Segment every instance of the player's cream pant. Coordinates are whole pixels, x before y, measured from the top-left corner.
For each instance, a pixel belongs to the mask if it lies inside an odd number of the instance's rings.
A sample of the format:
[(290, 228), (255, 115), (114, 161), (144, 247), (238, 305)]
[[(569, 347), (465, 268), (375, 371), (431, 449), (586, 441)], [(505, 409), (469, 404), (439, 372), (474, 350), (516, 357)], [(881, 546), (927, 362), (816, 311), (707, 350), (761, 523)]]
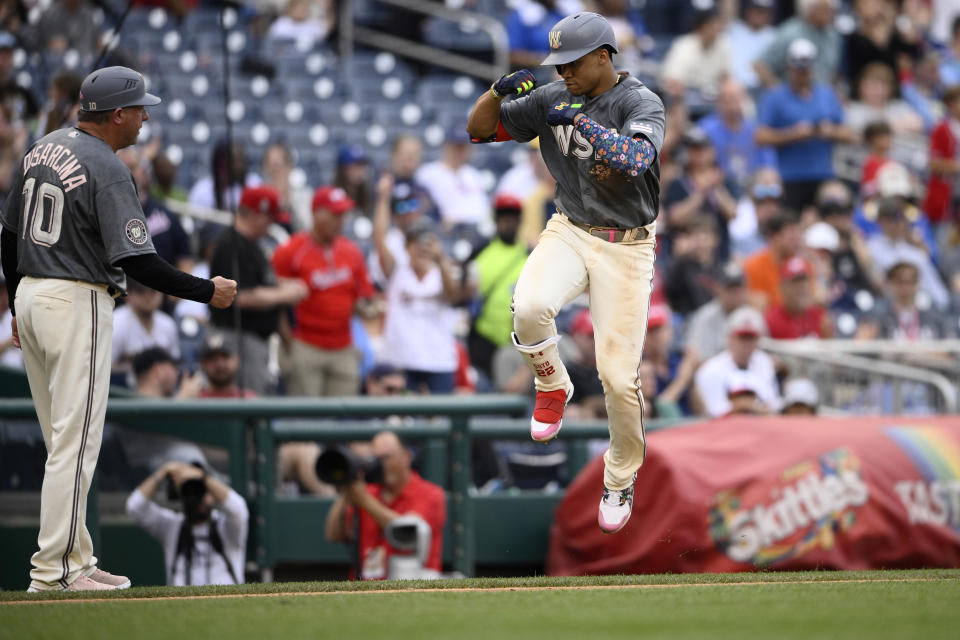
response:
[(623, 243), (611, 243), (573, 226), (565, 216), (558, 214), (551, 218), (523, 269), (514, 292), (514, 326), (518, 347), (533, 370), (537, 390), (547, 391), (567, 388), (569, 377), (557, 350), (555, 317), (562, 307), (589, 287), (590, 311), (594, 327), (597, 369), (604, 388), (611, 443), (605, 455), (605, 486), (615, 490), (631, 486), (634, 474), (643, 462), (645, 451), (639, 371), (646, 329), (655, 253), (654, 223), (649, 226), (650, 235), (647, 239)]
[(64, 280), (25, 277), (20, 281), (16, 296), (17, 326), (21, 341), (24, 363), (47, 451), (41, 498), (39, 549), (32, 557), (31, 586), (40, 590), (64, 588), (81, 574), (89, 575), (97, 568), (92, 541), (85, 524), (87, 496), (100, 450), (109, 386), (114, 300), (107, 294), (105, 286)]

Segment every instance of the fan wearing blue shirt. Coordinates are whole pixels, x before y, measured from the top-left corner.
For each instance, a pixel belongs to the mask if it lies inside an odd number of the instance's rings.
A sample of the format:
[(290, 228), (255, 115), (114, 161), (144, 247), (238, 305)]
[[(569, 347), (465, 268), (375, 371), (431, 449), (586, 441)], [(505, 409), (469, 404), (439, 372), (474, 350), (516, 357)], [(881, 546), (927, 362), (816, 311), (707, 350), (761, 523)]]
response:
[(778, 168), (784, 183), (784, 205), (798, 210), (813, 204), (819, 183), (834, 176), (832, 161), (833, 143), (838, 142), (851, 142), (854, 136), (843, 124), (844, 116), (841, 104), (834, 90), (828, 85), (814, 81), (813, 70), (817, 55), (816, 45), (805, 39), (796, 39), (789, 45), (787, 56), (787, 82), (771, 89), (763, 96), (755, 139), (758, 145), (772, 145), (776, 150)]
[(699, 120), (698, 125), (707, 135), (716, 151), (718, 164), (726, 176), (742, 187), (746, 186), (754, 172), (761, 167), (777, 167), (776, 154), (771, 147), (758, 145), (755, 140), (755, 133), (757, 122), (744, 116), (744, 104), (747, 98), (744, 90), (736, 80), (728, 78), (721, 84), (716, 101), (716, 111)]

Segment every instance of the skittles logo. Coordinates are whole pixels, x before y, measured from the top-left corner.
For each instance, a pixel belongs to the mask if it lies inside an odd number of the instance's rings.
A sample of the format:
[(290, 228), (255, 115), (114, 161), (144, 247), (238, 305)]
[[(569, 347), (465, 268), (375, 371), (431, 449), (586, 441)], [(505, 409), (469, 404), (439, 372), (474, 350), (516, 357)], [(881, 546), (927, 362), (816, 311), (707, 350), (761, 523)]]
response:
[(738, 489), (723, 490), (715, 496), (708, 516), (710, 536), (717, 548), (733, 560), (763, 567), (801, 556), (814, 549), (831, 549), (835, 544), (837, 534), (849, 530), (856, 521), (856, 509), (867, 502), (869, 491), (860, 474), (860, 462), (852, 452), (844, 447), (823, 454), (815, 461), (804, 462), (785, 469), (778, 480), (764, 481)]

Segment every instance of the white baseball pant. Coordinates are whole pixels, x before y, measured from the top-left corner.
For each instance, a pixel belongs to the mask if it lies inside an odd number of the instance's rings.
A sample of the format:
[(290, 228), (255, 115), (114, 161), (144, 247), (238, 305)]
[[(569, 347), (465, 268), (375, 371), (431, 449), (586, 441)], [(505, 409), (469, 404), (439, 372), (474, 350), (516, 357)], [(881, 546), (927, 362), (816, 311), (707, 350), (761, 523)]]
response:
[(513, 304), (515, 339), (534, 375), (537, 391), (549, 391), (566, 388), (569, 384), (569, 376), (559, 357), (555, 317), (562, 307), (589, 287), (589, 301), (595, 336), (597, 369), (604, 388), (610, 433), (610, 446), (604, 457), (605, 465), (604, 485), (611, 489), (623, 489), (632, 485), (634, 474), (644, 461), (645, 445), (639, 372), (646, 330), (655, 256), (655, 222), (649, 225), (647, 239), (612, 244), (577, 227), (559, 212), (551, 218), (526, 263), (516, 285)]
[(98, 459), (109, 390), (114, 301), (106, 286), (76, 281), (24, 277), (19, 284), (16, 296), (17, 326), (22, 346), (24, 364), (47, 451), (41, 498), (39, 549), (32, 557), (31, 586), (39, 590), (63, 589), (80, 575), (92, 575), (97, 563), (91, 537), (85, 525), (87, 496)]

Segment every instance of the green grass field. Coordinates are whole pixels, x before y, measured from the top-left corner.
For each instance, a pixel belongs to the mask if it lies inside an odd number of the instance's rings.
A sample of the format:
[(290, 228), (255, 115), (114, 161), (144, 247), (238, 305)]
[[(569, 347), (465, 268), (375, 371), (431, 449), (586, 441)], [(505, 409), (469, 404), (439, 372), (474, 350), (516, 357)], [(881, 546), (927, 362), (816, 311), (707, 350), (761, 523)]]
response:
[(708, 638), (712, 639), (783, 638), (931, 639), (960, 637), (960, 570), (768, 573), (705, 575), (622, 576), (575, 578), (480, 579), (438, 582), (249, 584), (236, 587), (184, 588), (138, 588), (99, 595), (0, 593), (0, 638), (112, 638), (123, 640), (160, 637), (165, 640), (262, 638), (423, 639), (547, 638), (553, 640), (608, 638)]

